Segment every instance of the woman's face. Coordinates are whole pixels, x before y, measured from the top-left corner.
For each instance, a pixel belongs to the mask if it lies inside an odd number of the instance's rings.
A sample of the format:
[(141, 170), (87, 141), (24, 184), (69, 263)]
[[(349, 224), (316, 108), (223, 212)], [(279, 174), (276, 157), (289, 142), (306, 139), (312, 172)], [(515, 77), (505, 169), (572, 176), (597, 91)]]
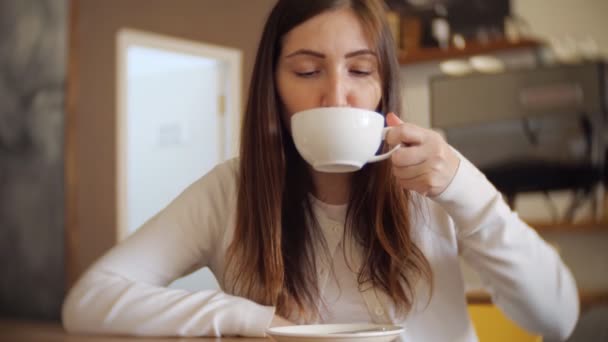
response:
[(326, 107), (347, 106), (375, 110), (380, 103), (382, 90), (378, 67), (378, 58), (374, 47), (368, 40), (358, 19), (353, 11), (347, 8), (322, 13), (297, 26), (285, 35), (276, 73), (276, 80), (279, 94), (285, 109), (285, 122), (289, 124), (291, 115), (300, 111), (317, 107)]

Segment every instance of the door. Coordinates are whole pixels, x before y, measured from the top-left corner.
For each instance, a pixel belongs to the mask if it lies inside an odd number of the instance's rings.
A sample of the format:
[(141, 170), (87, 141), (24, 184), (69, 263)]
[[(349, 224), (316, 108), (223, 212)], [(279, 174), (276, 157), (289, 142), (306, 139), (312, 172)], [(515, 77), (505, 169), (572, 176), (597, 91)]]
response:
[[(119, 239), (124, 239), (166, 206), (187, 187), (209, 171), (217, 164), (235, 155), (236, 143), (240, 91), (241, 85), (233, 75), (240, 72), (240, 52), (226, 48), (185, 41), (163, 36), (123, 29), (119, 34), (118, 119), (118, 195)], [(205, 288), (217, 288), (217, 282), (207, 268), (194, 273), (173, 283), (172, 287), (194, 290)]]

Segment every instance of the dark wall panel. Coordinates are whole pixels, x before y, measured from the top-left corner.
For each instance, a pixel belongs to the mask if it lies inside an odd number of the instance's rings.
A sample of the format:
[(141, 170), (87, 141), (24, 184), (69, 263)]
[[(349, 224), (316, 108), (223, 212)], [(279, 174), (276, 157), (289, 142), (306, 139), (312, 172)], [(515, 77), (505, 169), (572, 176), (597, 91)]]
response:
[(0, 0), (0, 316), (8, 317), (58, 319), (64, 291), (63, 174), (63, 136), (67, 6), (67, 0)]

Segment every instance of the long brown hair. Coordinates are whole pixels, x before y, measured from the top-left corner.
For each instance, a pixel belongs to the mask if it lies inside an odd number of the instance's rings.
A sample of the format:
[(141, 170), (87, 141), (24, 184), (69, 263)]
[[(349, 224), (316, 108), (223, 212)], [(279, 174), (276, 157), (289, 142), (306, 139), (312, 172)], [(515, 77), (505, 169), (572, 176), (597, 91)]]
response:
[[(381, 0), (279, 0), (267, 20), (259, 46), (250, 86), (250, 91), (244, 118), (240, 152), (240, 175), (237, 205), (236, 230), (228, 252), (228, 268), (233, 276), (232, 290), (262, 304), (276, 306), (278, 314), (288, 317), (297, 314), (310, 317), (319, 313), (318, 303), (320, 298), (314, 254), (313, 246), (315, 241), (323, 241), (318, 224), (314, 218), (309, 195), (313, 188), (312, 178), (304, 161), (297, 152), (282, 120), (281, 110), (282, 106), (275, 83), (275, 74), (283, 37), (296, 26), (323, 12), (346, 7), (350, 8), (357, 14), (369, 37), (376, 45), (382, 83), (382, 99), (377, 110), (381, 113), (400, 112), (399, 67), (393, 40), (384, 16), (384, 7)], [(432, 276), (429, 263), (411, 239), (409, 211), (410, 194), (398, 185), (391, 173), (390, 162), (368, 164), (353, 176), (347, 213), (345, 236), (358, 244), (363, 252), (363, 264), (359, 270), (358, 285), (367, 283), (387, 293), (402, 313), (409, 311), (413, 303), (414, 281), (422, 277), (432, 284)]]

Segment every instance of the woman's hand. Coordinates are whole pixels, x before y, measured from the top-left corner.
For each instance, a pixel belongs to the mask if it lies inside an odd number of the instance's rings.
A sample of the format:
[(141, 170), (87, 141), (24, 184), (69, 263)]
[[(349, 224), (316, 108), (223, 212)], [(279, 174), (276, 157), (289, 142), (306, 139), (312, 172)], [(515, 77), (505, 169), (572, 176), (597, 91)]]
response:
[(394, 152), (391, 157), (393, 168), (393, 174), (405, 189), (412, 190), (426, 196), (437, 196), (445, 190), (452, 180), (460, 163), (460, 159), (443, 138), (437, 132), (419, 127), (415, 125), (401, 121), (394, 113), (388, 113), (387, 118), (387, 124), (393, 128), (389, 130), (386, 136), (386, 141), (391, 147), (401, 143), (403, 147)]
[(276, 315), (275, 315), (272, 321), (271, 320), (270, 328), (274, 327), (289, 326), (294, 325), (293, 323), (286, 319), (280, 316)]

